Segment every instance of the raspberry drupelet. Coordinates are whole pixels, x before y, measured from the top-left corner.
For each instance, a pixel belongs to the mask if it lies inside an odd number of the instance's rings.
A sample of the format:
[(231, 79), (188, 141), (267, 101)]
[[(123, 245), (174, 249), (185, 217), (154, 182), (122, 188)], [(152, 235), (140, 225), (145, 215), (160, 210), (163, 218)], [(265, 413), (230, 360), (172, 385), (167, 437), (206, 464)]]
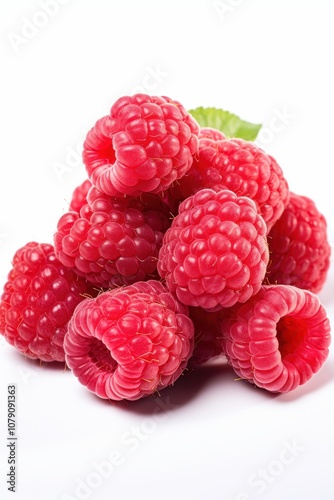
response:
[(201, 127), (199, 131), (199, 140), (205, 139), (209, 139), (215, 141), (223, 140), (227, 138), (226, 137), (221, 131), (211, 127)]
[(74, 189), (71, 198), (69, 205), (69, 210), (72, 211), (80, 212), (81, 209), (83, 205), (87, 204), (87, 195), (89, 191), (92, 186), (90, 179), (86, 179), (79, 185)]

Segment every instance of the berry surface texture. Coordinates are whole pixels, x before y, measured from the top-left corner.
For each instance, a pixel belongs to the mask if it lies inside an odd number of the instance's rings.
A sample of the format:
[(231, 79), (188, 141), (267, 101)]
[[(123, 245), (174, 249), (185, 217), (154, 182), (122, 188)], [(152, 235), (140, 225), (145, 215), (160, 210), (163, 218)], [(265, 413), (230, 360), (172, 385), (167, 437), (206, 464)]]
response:
[(334, 185), (332, 180), (334, 112), (334, 0), (117, 0), (0, 0), (1, 54), (0, 284), (0, 500), (334, 500)]
[(227, 367), (248, 386), (270, 393), (285, 393), (297, 390), (315, 376), (327, 361), (331, 342), (331, 329), (328, 313), (319, 295), (326, 283), (330, 267), (331, 250), (326, 217), (311, 198), (291, 191), (284, 169), (273, 156), (250, 140), (225, 133), (226, 127), (214, 127), (222, 115), (240, 120), (237, 116), (211, 108), (206, 118), (216, 113), (212, 122), (202, 127), (181, 102), (170, 97), (136, 94), (122, 96), (115, 100), (106, 116), (100, 117), (86, 134), (82, 149), (82, 169), (85, 174), (81, 183), (74, 186), (66, 208), (50, 231), (51, 244), (30, 241), (15, 252), (0, 300), (0, 331), (6, 341), (24, 357), (49, 363), (60, 362), (84, 388), (99, 398), (115, 403), (159, 396), (167, 388), (172, 389), (179, 381), (213, 363)]

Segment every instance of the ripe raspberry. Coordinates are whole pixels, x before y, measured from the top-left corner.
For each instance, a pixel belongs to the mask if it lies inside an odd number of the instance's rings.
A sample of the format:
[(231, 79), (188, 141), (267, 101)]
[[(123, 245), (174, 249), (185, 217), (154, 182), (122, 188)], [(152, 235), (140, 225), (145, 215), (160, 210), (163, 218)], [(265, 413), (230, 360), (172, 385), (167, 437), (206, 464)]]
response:
[(269, 283), (294, 285), (300, 288), (307, 289), (315, 293), (320, 291), (326, 279), (330, 263), (331, 249), (327, 237), (327, 223), (325, 218), (318, 210), (313, 200), (307, 197), (291, 193), (289, 203), (282, 215), (271, 230), (268, 236), (268, 242), (270, 254), (270, 263), (267, 269), (267, 279)]
[(223, 140), (226, 139), (225, 135), (219, 130), (209, 127), (201, 127), (199, 131), (199, 135), (198, 136), (200, 140), (205, 139), (209, 139), (215, 141)]
[(193, 351), (194, 329), (186, 307), (178, 302), (159, 281), (151, 280), (104, 292), (94, 299), (87, 299), (78, 306), (69, 324), (68, 332), (65, 337), (64, 345), (67, 363), (81, 383), (101, 398), (116, 400), (135, 400), (149, 395), (174, 383), (184, 370)]
[(158, 261), (158, 271), (161, 277), (166, 279), (167, 286), (184, 304), (209, 309), (232, 306), (237, 302), (244, 302), (259, 290), (265, 274), (269, 256), (266, 239), (266, 226), (253, 201), (245, 197), (240, 197), (228, 190), (215, 191), (211, 189), (203, 189), (181, 203), (178, 214), (165, 234)]
[(92, 290), (85, 280), (77, 276), (70, 270), (66, 268), (57, 260), (52, 245), (43, 243), (29, 242), (15, 253), (13, 260), (13, 266), (8, 275), (1, 298), (0, 307), (0, 332), (5, 336), (6, 340), (20, 352), (29, 358), (45, 361), (64, 361), (63, 341), (68, 322), (75, 308)]
[(104, 193), (114, 196), (120, 196), (124, 194), (137, 196), (143, 192), (163, 192), (177, 179), (184, 175), (189, 169), (193, 161), (193, 155), (197, 152), (199, 126), (195, 120), (180, 103), (167, 97), (151, 96), (144, 94), (122, 97), (113, 104), (109, 115), (99, 119), (93, 128), (88, 132), (84, 144), (83, 159), (89, 177), (94, 185)]
[(182, 200), (203, 188), (212, 188), (216, 186), (224, 186), (234, 192), (239, 196), (247, 196), (255, 202), (260, 213), (268, 226), (268, 231), (279, 218), (288, 202), (289, 196), (288, 184), (280, 167), (272, 156), (268, 155), (254, 143), (239, 139), (214, 140), (204, 137), (199, 139), (199, 151), (189, 171), (171, 188), (172, 194), (175, 198)]
[(87, 195), (89, 191), (92, 186), (91, 181), (87, 179), (84, 181), (78, 186), (73, 191), (69, 207), (69, 210), (79, 212), (83, 205), (87, 204)]
[(170, 216), (171, 219), (175, 217), (178, 213), (179, 206), (180, 202), (173, 197), (170, 190), (167, 190), (161, 198), (168, 208)]
[[(173, 216), (176, 216), (178, 212), (178, 207), (180, 203), (184, 198), (178, 191), (178, 180), (164, 193), (164, 200), (166, 204), (170, 207), (170, 211)], [(217, 140), (225, 139), (224, 134), (220, 131), (216, 129), (208, 127), (202, 127), (199, 131), (199, 139), (202, 139), (202, 144), (204, 139)], [(216, 188), (216, 186), (211, 186), (212, 190)], [(193, 192), (189, 194), (194, 194)]]
[(223, 336), (222, 345), (229, 362), (240, 377), (260, 387), (273, 392), (288, 392), (307, 382), (323, 365), (328, 356), (330, 341), (330, 324), (324, 308), (320, 303), (318, 296), (309, 291), (286, 285), (270, 285), (262, 287), (258, 294), (249, 299), (245, 304), (233, 306), (222, 319), (221, 327)]
[(189, 316), (193, 322), (195, 330), (195, 339), (194, 341), (195, 345), (193, 353), (189, 361), (188, 366), (192, 367), (196, 367), (203, 364), (212, 359), (222, 355), (222, 348), (220, 339), (221, 335), (220, 326), (220, 320), (222, 311), (213, 312), (209, 312), (199, 307), (189, 307)]
[(149, 194), (142, 195), (141, 199), (126, 197), (121, 198), (111, 197), (102, 193), (93, 186), (87, 196), (87, 203), (81, 208), (80, 213), (72, 211), (66, 213), (59, 219), (56, 233), (54, 237), (55, 250), (57, 257), (63, 264), (85, 278), (92, 283), (105, 288), (130, 284), (137, 281), (144, 280), (157, 276), (156, 272), (158, 252), (162, 243), (163, 235), (170, 224), (168, 208), (157, 195)]

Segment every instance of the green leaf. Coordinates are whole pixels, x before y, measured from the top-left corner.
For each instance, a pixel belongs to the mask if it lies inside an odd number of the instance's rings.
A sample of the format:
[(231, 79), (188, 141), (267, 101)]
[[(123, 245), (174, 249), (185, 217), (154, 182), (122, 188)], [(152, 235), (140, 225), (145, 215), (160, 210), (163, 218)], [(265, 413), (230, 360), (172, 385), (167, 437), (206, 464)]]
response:
[(255, 140), (262, 125), (260, 124), (255, 124), (242, 120), (241, 118), (234, 114), (224, 110), (211, 107), (210, 108), (198, 107), (194, 109), (188, 111), (195, 119), (201, 127), (208, 127), (220, 130), (222, 132), (229, 138), (236, 137), (249, 141), (253, 141)]

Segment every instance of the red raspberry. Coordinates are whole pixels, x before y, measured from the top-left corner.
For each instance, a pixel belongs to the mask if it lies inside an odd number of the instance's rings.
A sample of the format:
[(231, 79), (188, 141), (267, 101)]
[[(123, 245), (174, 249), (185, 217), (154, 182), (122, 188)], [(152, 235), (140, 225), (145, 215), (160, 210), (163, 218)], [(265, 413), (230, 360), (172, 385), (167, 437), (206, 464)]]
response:
[(84, 143), (83, 160), (92, 183), (99, 189), (107, 194), (114, 196), (128, 195), (137, 196), (143, 192), (163, 192), (177, 179), (184, 175), (189, 169), (193, 161), (193, 155), (197, 152), (199, 126), (195, 120), (180, 103), (167, 97), (151, 96), (144, 94), (137, 94), (133, 96), (125, 96), (117, 100), (112, 107), (109, 115), (99, 119), (95, 125), (88, 133)]
[(75, 308), (92, 290), (85, 280), (77, 276), (70, 270), (65, 267), (57, 260), (52, 245), (44, 243), (29, 242), (15, 253), (13, 260), (13, 266), (8, 275), (1, 298), (0, 307), (0, 332), (5, 336), (6, 340), (20, 352), (29, 358), (45, 361), (64, 361), (63, 341), (68, 322)]
[(201, 127), (199, 131), (199, 139), (211, 139), (209, 140), (217, 141), (226, 139), (226, 137), (221, 131), (214, 128), (208, 127)]
[(78, 306), (70, 322), (64, 343), (67, 363), (81, 383), (101, 398), (116, 400), (135, 400), (149, 395), (174, 383), (184, 370), (193, 351), (194, 333), (193, 325), (188, 316), (188, 309), (177, 301), (160, 282), (152, 280), (105, 292), (94, 299), (88, 299)]
[(288, 184), (280, 167), (272, 156), (268, 155), (254, 143), (239, 139), (214, 140), (204, 137), (199, 139), (199, 152), (187, 174), (183, 177), (171, 188), (172, 194), (175, 198), (182, 200), (193, 194), (201, 188), (212, 188), (216, 186), (224, 186), (234, 192), (239, 196), (247, 196), (255, 202), (260, 213), (268, 226), (268, 231), (279, 218), (288, 202), (289, 196)]
[(259, 290), (264, 278), (269, 257), (266, 238), (266, 226), (253, 201), (245, 197), (240, 197), (228, 190), (215, 191), (211, 189), (203, 189), (181, 203), (178, 214), (165, 234), (158, 261), (158, 271), (161, 277), (166, 279), (167, 286), (185, 304), (202, 308), (207, 310), (219, 307), (229, 307), (238, 302), (244, 302)]
[(170, 216), (171, 219), (175, 217), (178, 213), (178, 210), (180, 202), (174, 198), (170, 190), (167, 190), (162, 197), (161, 197), (163, 201), (167, 206), (169, 210)]
[(267, 269), (267, 279), (269, 283), (294, 285), (300, 288), (307, 289), (316, 293), (320, 291), (326, 279), (330, 263), (331, 250), (327, 236), (327, 223), (325, 218), (318, 210), (313, 200), (307, 197), (291, 193), (289, 203), (281, 217), (272, 228), (268, 236), (268, 242), (270, 254), (270, 263)]
[(275, 392), (288, 392), (307, 382), (323, 365), (329, 353), (330, 337), (330, 324), (324, 308), (320, 303), (318, 296), (309, 291), (286, 285), (269, 285), (262, 287), (258, 294), (249, 299), (245, 304), (233, 306), (222, 319), (221, 327), (223, 336), (222, 343), (223, 349), (230, 363), (238, 375), (259, 387)]
[(149, 194), (142, 195), (141, 199), (126, 197), (120, 198), (107, 196), (93, 186), (87, 196), (87, 203), (81, 208), (80, 213), (72, 211), (66, 213), (59, 219), (54, 241), (56, 255), (61, 262), (92, 283), (105, 288), (130, 284), (137, 281), (144, 280), (157, 276), (156, 272), (158, 253), (161, 246), (164, 233), (170, 224), (168, 208), (157, 195)]
[[(167, 189), (164, 195), (164, 200), (166, 204), (170, 207), (170, 211), (173, 216), (177, 215), (178, 211), (179, 202), (185, 198), (178, 192), (178, 181), (169, 188), (171, 189)], [(216, 129), (208, 127), (202, 127), (199, 131), (199, 139), (205, 139), (218, 140), (225, 139), (224, 134), (220, 131)], [(217, 186), (212, 187), (214, 190)], [(194, 194), (193, 192), (189, 194)]]
[(193, 354), (189, 361), (188, 366), (192, 367), (196, 367), (203, 364), (212, 359), (222, 355), (222, 348), (220, 339), (221, 335), (220, 325), (221, 311), (213, 312), (209, 312), (199, 307), (189, 307), (189, 316), (193, 322), (195, 330), (195, 339), (194, 341), (195, 345)]
[(84, 181), (78, 186), (73, 191), (69, 207), (69, 210), (72, 211), (80, 212), (80, 210), (87, 202), (87, 195), (89, 191), (92, 186), (91, 181), (87, 179)]

